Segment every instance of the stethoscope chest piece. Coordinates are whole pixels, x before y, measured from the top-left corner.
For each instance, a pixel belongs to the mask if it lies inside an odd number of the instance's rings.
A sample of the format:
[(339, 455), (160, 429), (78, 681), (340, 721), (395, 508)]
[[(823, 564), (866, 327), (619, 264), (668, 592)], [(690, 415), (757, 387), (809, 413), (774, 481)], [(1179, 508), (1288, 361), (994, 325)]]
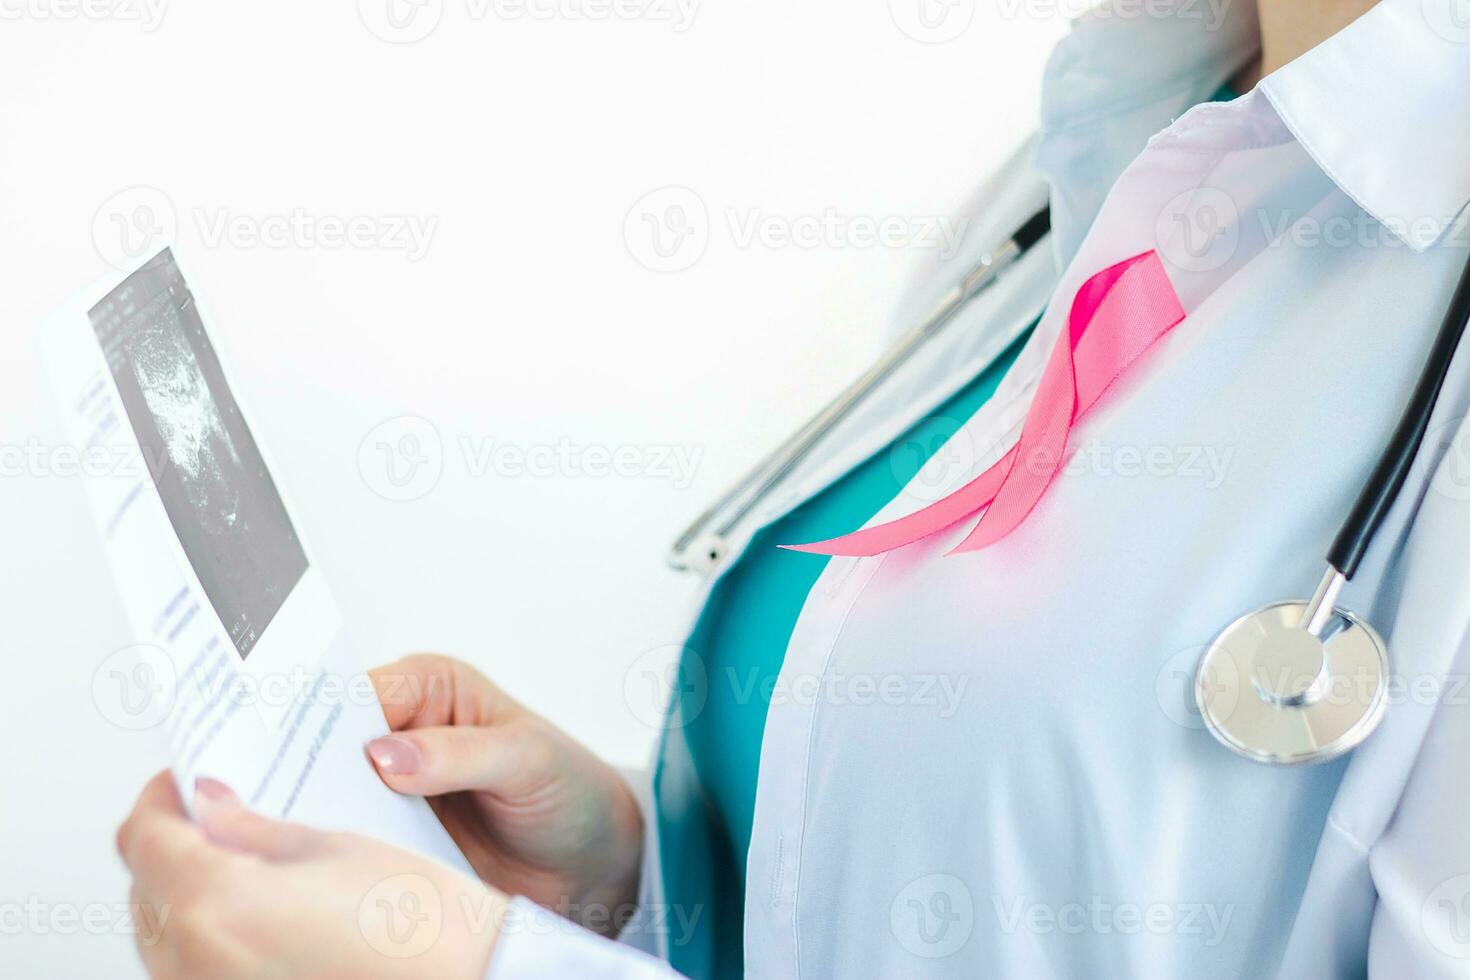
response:
[(1337, 757), (1361, 744), (1379, 724), (1385, 710), (1389, 672), (1386, 644), (1368, 624), (1336, 606), (1337, 596), (1354, 574), (1376, 532), (1402, 489), (1433, 415), (1435, 404), (1470, 316), (1470, 265), (1467, 261), (1425, 366), (1389, 441), (1328, 550), (1325, 573), (1310, 601), (1276, 603), (1236, 619), (1215, 638), (1201, 659), (1194, 684), (1195, 701), (1207, 729), (1228, 748), (1255, 761), (1284, 765), (1310, 764)]
[(1217, 636), (1201, 658), (1194, 683), (1195, 702), (1206, 727), (1223, 744), (1251, 760), (1280, 765), (1297, 765), (1327, 761), (1355, 748), (1371, 734), (1381, 720), (1386, 702), (1388, 662), (1386, 646), (1372, 627), (1350, 613), (1330, 605), (1319, 615), (1311, 602), (1292, 601), (1272, 604), (1236, 619)]

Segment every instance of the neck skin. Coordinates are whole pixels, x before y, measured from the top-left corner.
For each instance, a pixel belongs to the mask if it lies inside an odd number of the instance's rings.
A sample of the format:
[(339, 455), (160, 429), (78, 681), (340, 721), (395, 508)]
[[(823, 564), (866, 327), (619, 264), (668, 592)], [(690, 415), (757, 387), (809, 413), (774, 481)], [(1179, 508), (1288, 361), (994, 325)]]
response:
[(1257, 0), (1261, 39), (1261, 53), (1231, 81), (1237, 92), (1246, 93), (1262, 78), (1324, 41), (1351, 23), (1376, 4), (1378, 0)]

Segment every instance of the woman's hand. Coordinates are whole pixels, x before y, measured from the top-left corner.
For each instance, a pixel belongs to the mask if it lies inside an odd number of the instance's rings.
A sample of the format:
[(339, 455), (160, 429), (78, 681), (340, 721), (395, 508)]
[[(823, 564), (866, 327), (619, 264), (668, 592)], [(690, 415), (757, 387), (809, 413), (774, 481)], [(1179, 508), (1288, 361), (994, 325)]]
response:
[(393, 735), (370, 742), (367, 750), (387, 786), (401, 793), (425, 796), (480, 877), (502, 892), (523, 895), (596, 931), (613, 935), (636, 904), (642, 845), (642, 818), (630, 791), (616, 771), (561, 730), (514, 701), (478, 672), (458, 661), (438, 655), (414, 655), (370, 672)]
[(431, 860), (367, 838), (268, 820), (245, 809), (224, 785), (199, 779), (195, 804), (197, 824), (186, 815), (169, 772), (164, 771), (148, 784), (118, 835), (118, 848), (134, 877), (132, 902), (147, 908), (139, 917), (158, 925), (137, 941), (145, 964), (154, 980), (281, 977), (315, 980), (436, 977), (476, 980), (484, 975), (507, 900), (484, 886)]

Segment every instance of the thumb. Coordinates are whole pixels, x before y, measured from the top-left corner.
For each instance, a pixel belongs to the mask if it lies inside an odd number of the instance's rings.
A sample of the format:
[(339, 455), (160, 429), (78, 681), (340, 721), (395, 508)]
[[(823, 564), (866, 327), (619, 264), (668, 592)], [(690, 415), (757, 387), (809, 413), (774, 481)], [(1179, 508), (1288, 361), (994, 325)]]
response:
[(511, 793), (529, 777), (545, 775), (550, 766), (543, 742), (518, 726), (447, 726), (407, 730), (372, 740), (367, 746), (367, 753), (384, 782), (394, 791), (408, 795), (435, 796), (458, 791), (474, 790), (497, 794)]
[(215, 843), (270, 860), (291, 860), (320, 849), (325, 839), (325, 833), (301, 825), (273, 820), (249, 810), (228, 786), (212, 778), (200, 777), (195, 780), (194, 811), (197, 821), (207, 837)]

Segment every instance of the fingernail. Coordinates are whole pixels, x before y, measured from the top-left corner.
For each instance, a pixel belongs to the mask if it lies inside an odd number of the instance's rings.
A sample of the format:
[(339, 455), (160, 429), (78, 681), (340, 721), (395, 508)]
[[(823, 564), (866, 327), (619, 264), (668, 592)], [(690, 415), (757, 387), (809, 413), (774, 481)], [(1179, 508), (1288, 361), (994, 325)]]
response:
[(419, 771), (422, 761), (421, 753), (417, 745), (408, 739), (397, 736), (385, 736), (370, 741), (367, 746), (367, 752), (380, 772), (384, 774), (408, 775)]
[(223, 806), (238, 806), (240, 801), (235, 793), (226, 784), (209, 777), (196, 777), (194, 787), (194, 811), (201, 820), (210, 812)]

